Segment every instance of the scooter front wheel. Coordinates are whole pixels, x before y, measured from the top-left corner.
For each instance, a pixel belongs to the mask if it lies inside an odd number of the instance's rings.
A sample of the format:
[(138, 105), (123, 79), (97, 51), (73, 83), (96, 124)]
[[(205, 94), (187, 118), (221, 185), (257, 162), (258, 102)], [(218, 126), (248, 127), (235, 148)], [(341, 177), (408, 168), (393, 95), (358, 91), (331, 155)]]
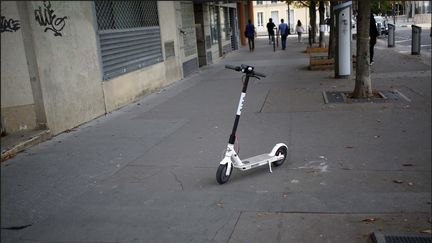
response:
[(216, 176), (217, 181), (219, 184), (223, 184), (227, 182), (229, 179), (231, 175), (233, 167), (231, 167), (231, 170), (228, 176), (227, 177), (226, 173), (228, 166), (228, 164), (220, 164), (217, 171)]
[(279, 156), (277, 155), (282, 155), (284, 156), (283, 159), (279, 160), (275, 162), (272, 163), (276, 166), (280, 166), (281, 165), (285, 162), (287, 155), (287, 148), (284, 146), (282, 146), (278, 148), (275, 154), (275, 155)]

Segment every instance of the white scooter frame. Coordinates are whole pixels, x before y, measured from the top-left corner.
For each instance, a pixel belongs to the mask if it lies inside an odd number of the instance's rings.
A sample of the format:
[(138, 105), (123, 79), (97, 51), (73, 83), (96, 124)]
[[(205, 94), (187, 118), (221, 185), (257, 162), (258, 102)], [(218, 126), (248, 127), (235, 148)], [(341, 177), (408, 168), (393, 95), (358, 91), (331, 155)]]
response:
[(246, 74), (240, 99), (233, 128), (224, 157), (220, 163), (216, 175), (217, 182), (220, 184), (226, 183), (229, 179), (231, 175), (233, 167), (244, 171), (264, 165), (268, 164), (270, 172), (272, 172), (271, 164), (274, 163), (275, 166), (279, 166), (283, 164), (287, 156), (288, 147), (283, 143), (279, 143), (275, 145), (270, 153), (258, 155), (244, 160), (240, 159), (234, 148), (236, 136), (235, 136), (246, 94), (249, 78), (254, 77), (259, 79), (259, 77), (265, 77), (265, 75), (254, 71), (254, 68), (250, 66), (242, 64), (240, 67), (236, 67), (228, 65), (225, 66), (226, 68), (241, 72)]

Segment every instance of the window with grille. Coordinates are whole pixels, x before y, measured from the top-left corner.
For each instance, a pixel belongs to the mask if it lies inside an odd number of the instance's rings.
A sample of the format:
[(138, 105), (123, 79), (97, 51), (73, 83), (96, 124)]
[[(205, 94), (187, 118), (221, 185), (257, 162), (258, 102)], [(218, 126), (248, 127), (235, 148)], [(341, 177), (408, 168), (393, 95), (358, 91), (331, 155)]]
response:
[(180, 3), (182, 20), (181, 29), (182, 30), (184, 34), (182, 34), (183, 40), (183, 44), (185, 57), (191, 56), (196, 54), (197, 53), (196, 44), (195, 23), (194, 16), (194, 9), (193, 2), (185, 2), (185, 1)]
[(228, 13), (228, 8), (226, 7), (219, 7), (219, 11), (221, 30), (221, 37), (225, 39), (226, 40), (230, 40), (230, 31)]
[(211, 34), (211, 44), (214, 45), (218, 43), (218, 35), (217, 18), (216, 7), (212, 5), (210, 6), (209, 7), (210, 24)]
[(157, 1), (95, 1), (96, 16), (97, 20), (102, 63), (103, 69), (103, 78), (105, 80), (148, 66), (158, 63), (163, 61), (158, 13)]

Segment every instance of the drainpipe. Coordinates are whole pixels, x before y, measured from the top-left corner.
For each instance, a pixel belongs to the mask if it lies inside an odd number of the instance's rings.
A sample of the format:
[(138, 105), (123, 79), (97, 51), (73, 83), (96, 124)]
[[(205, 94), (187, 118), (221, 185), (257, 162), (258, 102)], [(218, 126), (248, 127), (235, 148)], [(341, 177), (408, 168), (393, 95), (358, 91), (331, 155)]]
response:
[(242, 46), (245, 46), (246, 44), (246, 39), (244, 35), (245, 27), (246, 27), (245, 12), (245, 2), (243, 1), (239, 1), (237, 4), (238, 14), (238, 18), (240, 33), (239, 31), (240, 38), (240, 42)]
[(250, 19), (252, 24), (254, 24), (254, 15), (253, 6), (253, 2), (254, 1), (250, 0), (248, 2), (249, 15), (249, 19)]

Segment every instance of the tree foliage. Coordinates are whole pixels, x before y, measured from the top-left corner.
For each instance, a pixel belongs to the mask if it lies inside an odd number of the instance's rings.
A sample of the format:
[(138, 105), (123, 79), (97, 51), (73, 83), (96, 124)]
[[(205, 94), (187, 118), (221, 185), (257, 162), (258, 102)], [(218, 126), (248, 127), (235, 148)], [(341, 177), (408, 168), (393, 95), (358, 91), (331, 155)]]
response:
[(305, 8), (303, 7), (309, 8), (310, 6), (310, 1), (289, 0), (285, 0), (286, 3), (293, 6), (295, 8)]
[(385, 0), (373, 0), (375, 1), (371, 1), (371, 12), (375, 14), (385, 14), (391, 11), (392, 6), (392, 2)]

